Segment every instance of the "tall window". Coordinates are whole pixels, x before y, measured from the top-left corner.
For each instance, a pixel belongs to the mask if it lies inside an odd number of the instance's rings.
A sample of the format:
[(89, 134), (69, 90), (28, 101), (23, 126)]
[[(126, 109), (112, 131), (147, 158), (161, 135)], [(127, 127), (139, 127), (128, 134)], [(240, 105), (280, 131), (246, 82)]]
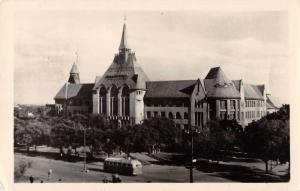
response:
[(176, 115), (176, 119), (181, 119), (181, 116), (179, 112), (177, 112)]
[(100, 98), (100, 102), (99, 100), (100, 103), (99, 108), (100, 106), (99, 110), (100, 108), (100, 113), (106, 114), (106, 96), (107, 92), (105, 88), (106, 87), (101, 87), (100, 90), (99, 94)]
[(226, 119), (226, 112), (224, 111), (220, 111), (220, 118), (221, 120)]
[(220, 100), (220, 109), (226, 109), (226, 100)]
[(188, 118), (188, 113), (186, 112), (184, 112), (184, 119), (188, 119), (189, 117)]
[(235, 109), (235, 100), (230, 100), (230, 107), (231, 109)]
[(129, 88), (128, 86), (124, 86), (122, 90), (122, 99), (121, 97), (122, 105), (122, 116), (129, 116)]
[(169, 119), (173, 119), (173, 115), (172, 112), (169, 112)]
[(118, 91), (117, 87), (113, 85), (111, 89), (111, 115), (113, 116), (117, 116), (118, 114)]

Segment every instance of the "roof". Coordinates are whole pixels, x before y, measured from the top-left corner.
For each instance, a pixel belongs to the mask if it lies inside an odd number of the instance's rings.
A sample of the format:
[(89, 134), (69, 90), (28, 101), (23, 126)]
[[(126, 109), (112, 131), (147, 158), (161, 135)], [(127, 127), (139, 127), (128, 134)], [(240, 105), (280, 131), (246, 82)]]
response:
[[(55, 99), (66, 99), (66, 95), (69, 100), (69, 98), (80, 97), (85, 97), (92, 96), (92, 91), (94, 84), (71, 84), (67, 83), (63, 85), (63, 86), (58, 92), (54, 98)], [(67, 92), (66, 90), (67, 88)]]
[(121, 40), (119, 47), (119, 50), (126, 49), (130, 49), (127, 41), (127, 36), (126, 25), (124, 22), (123, 28)]
[(74, 62), (72, 67), (70, 73), (75, 73), (79, 74), (79, 71), (75, 62)]
[(278, 98), (276, 97), (274, 97), (269, 94), (267, 94), (266, 97), (267, 98), (266, 101), (267, 105), (267, 109), (279, 109), (282, 105), (282, 104)]
[(204, 80), (204, 85), (206, 90), (207, 96), (207, 97), (212, 98), (240, 98), (240, 94), (234, 83), (227, 77), (220, 67), (211, 68), (211, 69)]
[(145, 95), (145, 98), (189, 98), (194, 86), (197, 82), (197, 80), (180, 80), (178, 81), (156, 81), (146, 82), (146, 87), (147, 91)]
[(233, 84), (234, 84), (236, 89), (240, 92), (242, 80), (232, 80)]
[(103, 85), (107, 87), (112, 85), (113, 84), (119, 87), (123, 86), (124, 84), (128, 85), (130, 89), (146, 89), (145, 81), (150, 81), (148, 77), (145, 73), (141, 67), (138, 63), (136, 59), (135, 53), (130, 52), (126, 61), (125, 60), (122, 54), (116, 54), (114, 58), (113, 62), (104, 74), (102, 78), (95, 83), (94, 89), (96, 89)]
[(244, 91), (245, 99), (262, 99), (263, 101), (264, 97), (263, 93), (264, 89), (264, 85), (256, 85), (244, 83)]

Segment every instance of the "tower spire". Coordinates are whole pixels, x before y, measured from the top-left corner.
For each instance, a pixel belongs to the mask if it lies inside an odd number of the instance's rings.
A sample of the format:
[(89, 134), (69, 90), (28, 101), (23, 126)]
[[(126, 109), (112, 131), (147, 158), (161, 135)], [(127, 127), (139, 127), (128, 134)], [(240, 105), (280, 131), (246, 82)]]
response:
[(126, 24), (126, 17), (125, 15), (124, 20), (122, 35), (121, 40), (119, 48), (120, 52), (122, 50), (128, 50), (130, 49), (127, 41), (127, 37)]
[(78, 63), (78, 54), (79, 53), (75, 52), (76, 57), (76, 61), (74, 62), (70, 72), (70, 74), (68, 82), (70, 83), (79, 84), (80, 82), (79, 72), (76, 64)]

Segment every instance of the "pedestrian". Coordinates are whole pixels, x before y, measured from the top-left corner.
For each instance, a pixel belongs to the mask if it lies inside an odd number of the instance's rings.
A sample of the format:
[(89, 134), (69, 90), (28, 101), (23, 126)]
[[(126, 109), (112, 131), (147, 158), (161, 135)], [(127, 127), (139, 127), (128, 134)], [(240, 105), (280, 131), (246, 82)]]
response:
[(44, 183), (43, 179), (42, 181), (41, 179), (40, 183)]
[(108, 183), (108, 180), (106, 176), (105, 176), (103, 180), (101, 181), (104, 183)]
[(48, 179), (51, 179), (52, 173), (52, 169), (49, 169), (48, 174)]
[(33, 183), (34, 182), (34, 178), (31, 176), (29, 177), (30, 183)]

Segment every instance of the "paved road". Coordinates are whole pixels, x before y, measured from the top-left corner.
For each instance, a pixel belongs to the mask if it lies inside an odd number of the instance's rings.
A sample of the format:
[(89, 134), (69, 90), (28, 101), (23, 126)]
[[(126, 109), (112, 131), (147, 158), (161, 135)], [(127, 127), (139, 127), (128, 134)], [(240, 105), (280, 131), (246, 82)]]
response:
[[(112, 174), (104, 172), (102, 170), (101, 164), (97, 165), (93, 165), (89, 164), (87, 168), (92, 169), (87, 173), (82, 173), (83, 165), (81, 162), (75, 163), (67, 162), (56, 160), (48, 159), (40, 157), (31, 157), (20, 154), (15, 154), (15, 165), (21, 161), (32, 161), (32, 166), (26, 172), (24, 177), (17, 181), (24, 182), (28, 182), (28, 177), (32, 176), (37, 180), (34, 182), (39, 182), (42, 180), (45, 182), (58, 182), (59, 178), (64, 182), (102, 182), (105, 176), (110, 179)], [(184, 167), (180, 166), (160, 165), (151, 165), (153, 164), (143, 166), (143, 174), (136, 176), (121, 176), (122, 182), (189, 182), (189, 170)], [(194, 171), (194, 182), (227, 182), (231, 180), (220, 177), (214, 176), (214, 173), (205, 173), (195, 170)], [(52, 178), (48, 180), (47, 173), (50, 168), (53, 170)]]

